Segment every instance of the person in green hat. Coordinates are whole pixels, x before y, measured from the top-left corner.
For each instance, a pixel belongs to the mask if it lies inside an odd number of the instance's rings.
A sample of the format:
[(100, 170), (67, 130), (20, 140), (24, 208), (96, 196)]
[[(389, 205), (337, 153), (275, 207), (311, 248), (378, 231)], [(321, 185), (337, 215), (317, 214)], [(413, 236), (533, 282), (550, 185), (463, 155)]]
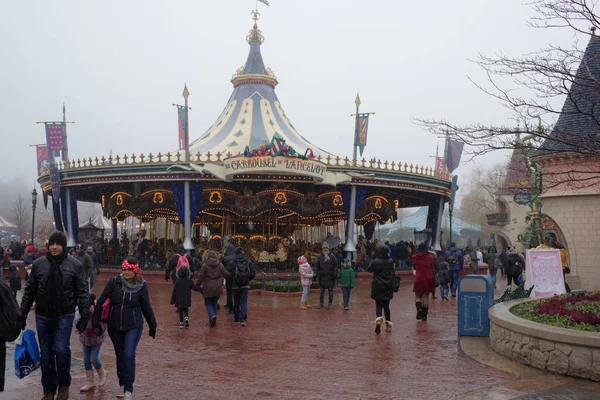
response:
[(350, 293), (352, 289), (355, 285), (355, 275), (354, 270), (350, 267), (350, 262), (347, 258), (343, 260), (339, 278), (339, 284), (342, 289), (344, 306), (344, 310), (348, 310), (349, 306)]

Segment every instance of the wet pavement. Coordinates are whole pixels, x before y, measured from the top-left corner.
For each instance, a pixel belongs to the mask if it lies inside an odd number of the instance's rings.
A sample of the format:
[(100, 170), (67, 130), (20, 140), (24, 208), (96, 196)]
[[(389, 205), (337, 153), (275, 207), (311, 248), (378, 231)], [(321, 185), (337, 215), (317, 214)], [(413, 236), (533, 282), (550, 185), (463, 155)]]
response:
[[(152, 303), (158, 322), (158, 332), (155, 340), (148, 336), (146, 326), (137, 353), (137, 366), (134, 399), (230, 399), (253, 398), (302, 399), (511, 399), (515, 398), (572, 399), (600, 398), (600, 384), (589, 381), (551, 375), (515, 363), (491, 351), (484, 338), (457, 338), (455, 298), (447, 302), (437, 299), (431, 303), (428, 323), (416, 321), (411, 279), (403, 278), (400, 291), (391, 302), (393, 333), (374, 334), (375, 306), (369, 297), (370, 283), (369, 279), (359, 279), (351, 297), (350, 310), (343, 311), (341, 293), (335, 293), (333, 309), (298, 310), (300, 297), (250, 295), (247, 327), (240, 327), (221, 308), (216, 328), (209, 328), (201, 296), (194, 292), (189, 329), (178, 329), (178, 315), (169, 303), (172, 286), (151, 278), (150, 286)], [(112, 344), (107, 337), (101, 352), (101, 359), (108, 372), (108, 384), (101, 390), (80, 395), (79, 389), (84, 383), (81, 346), (75, 333), (71, 340), (73, 357), (71, 399), (114, 399), (118, 388)], [(0, 399), (40, 399), (42, 394), (39, 374), (19, 380), (8, 370), (6, 392), (0, 394)], [(318, 302), (318, 293), (312, 292), (309, 301), (315, 306)], [(99, 281), (93, 291), (100, 292), (106, 281)], [(9, 344), (9, 365), (13, 346)], [(495, 296), (501, 295), (502, 285)]]

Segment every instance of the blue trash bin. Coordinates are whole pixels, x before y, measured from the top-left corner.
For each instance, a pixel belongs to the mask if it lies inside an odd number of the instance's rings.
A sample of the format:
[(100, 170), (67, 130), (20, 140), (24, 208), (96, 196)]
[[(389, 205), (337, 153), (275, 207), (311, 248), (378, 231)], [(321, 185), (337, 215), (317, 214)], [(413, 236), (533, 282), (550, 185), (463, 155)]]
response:
[(458, 288), (458, 332), (459, 336), (480, 336), (484, 337), (489, 336), (489, 323), (488, 310), (494, 303), (494, 297), (492, 281), (490, 276), (486, 275), (467, 275), (460, 278)]

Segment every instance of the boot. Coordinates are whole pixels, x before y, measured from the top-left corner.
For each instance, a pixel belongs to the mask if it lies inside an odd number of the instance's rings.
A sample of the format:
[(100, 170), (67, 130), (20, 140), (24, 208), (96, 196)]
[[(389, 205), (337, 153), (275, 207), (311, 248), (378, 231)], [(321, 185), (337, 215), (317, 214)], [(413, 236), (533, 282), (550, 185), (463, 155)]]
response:
[(95, 371), (98, 373), (98, 385), (99, 387), (103, 387), (106, 383), (106, 373), (103, 367), (100, 368)]
[(416, 302), (415, 305), (417, 309), (416, 319), (419, 320), (421, 320), (422, 316), (422, 304), (419, 300), (419, 302)]
[(376, 324), (375, 331), (376, 334), (380, 334), (381, 330), (381, 326), (384, 321), (383, 317), (377, 317), (375, 321)]
[(68, 400), (69, 398), (69, 387), (67, 386), (62, 386), (58, 388), (57, 397), (56, 395), (56, 400)]
[(387, 321), (386, 319), (385, 324), (386, 324), (385, 331), (385, 332), (390, 333), (392, 332), (392, 325), (393, 325), (391, 321)]
[(306, 302), (301, 302), (300, 305), (299, 309), (300, 308), (302, 310), (306, 310), (309, 308), (306, 306)]
[(426, 307), (423, 307), (422, 310), (422, 321), (425, 322), (427, 321), (428, 309), (430, 308)]
[(308, 300), (306, 303), (305, 301), (305, 306), (309, 309), (313, 308), (312, 305), (311, 306)]
[(42, 396), (41, 400), (54, 400), (54, 395), (50, 393), (45, 393), (43, 397)]
[(94, 383), (94, 375), (93, 370), (86, 370), (86, 381), (85, 385), (80, 388), (80, 392), (84, 392), (92, 390), (95, 388)]

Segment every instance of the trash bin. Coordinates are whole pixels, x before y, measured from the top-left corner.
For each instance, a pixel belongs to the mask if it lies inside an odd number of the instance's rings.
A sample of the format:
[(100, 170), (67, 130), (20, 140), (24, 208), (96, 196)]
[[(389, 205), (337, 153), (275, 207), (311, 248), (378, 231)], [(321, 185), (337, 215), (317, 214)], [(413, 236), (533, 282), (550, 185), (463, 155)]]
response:
[(489, 336), (489, 323), (488, 310), (494, 303), (493, 287), (491, 277), (487, 275), (467, 275), (460, 278), (458, 288), (458, 332), (459, 336)]

